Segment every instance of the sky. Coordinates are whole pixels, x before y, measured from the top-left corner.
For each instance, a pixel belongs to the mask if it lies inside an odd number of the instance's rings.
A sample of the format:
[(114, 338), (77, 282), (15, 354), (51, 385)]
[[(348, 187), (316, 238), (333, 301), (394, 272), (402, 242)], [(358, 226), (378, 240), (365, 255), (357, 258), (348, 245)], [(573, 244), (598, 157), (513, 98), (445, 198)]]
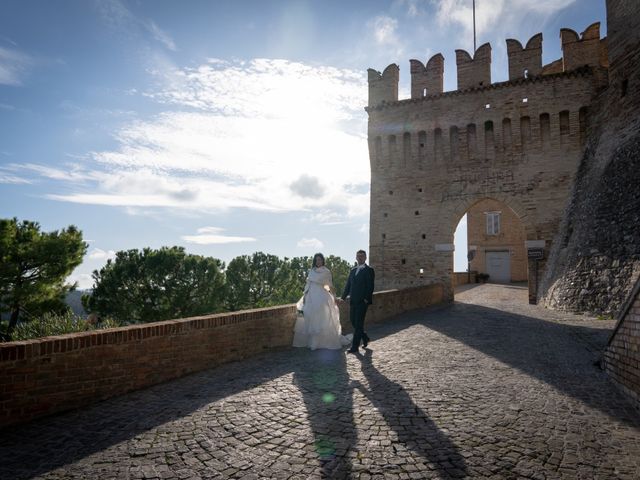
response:
[[(68, 279), (80, 288), (92, 287), (91, 271), (101, 268), (118, 250), (179, 245), (191, 253), (215, 257), (227, 262), (236, 256), (261, 251), (284, 257), (311, 255), (318, 251), (354, 260), (356, 249), (368, 249), (370, 172), (367, 145), (367, 68), (381, 71), (392, 62), (400, 65), (400, 98), (410, 98), (409, 59), (425, 61), (438, 52), (445, 56), (445, 91), (456, 90), (455, 49), (473, 50), (472, 0), (217, 0), (1, 0), (0, 5), (0, 218), (38, 221), (45, 232), (76, 225), (90, 245), (83, 262)], [(561, 58), (559, 28), (572, 28), (579, 33), (600, 20), (602, 37), (606, 35), (605, 0), (476, 0), (477, 45), (492, 43), (492, 82), (507, 80), (506, 38), (516, 38), (523, 44), (536, 33), (543, 32), (543, 63)], [(456, 271), (466, 270), (466, 226), (462, 223), (456, 236)]]

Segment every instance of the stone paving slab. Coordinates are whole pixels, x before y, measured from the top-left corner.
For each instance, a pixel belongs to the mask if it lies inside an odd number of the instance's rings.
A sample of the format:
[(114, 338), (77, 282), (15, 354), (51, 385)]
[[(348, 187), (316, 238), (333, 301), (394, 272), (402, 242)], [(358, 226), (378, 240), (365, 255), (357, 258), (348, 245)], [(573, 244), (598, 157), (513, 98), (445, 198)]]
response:
[(10, 430), (0, 431), (0, 479), (309, 479), (320, 478), (411, 479), (480, 478), (501, 479), (640, 479), (640, 414), (595, 364), (613, 326), (613, 322), (556, 312), (528, 305), (526, 287), (486, 284), (457, 292), (455, 304), (404, 315), (386, 324), (370, 328), (371, 348), (358, 357), (324, 350), (287, 349), (207, 371), (101, 403), (87, 409), (44, 419)]

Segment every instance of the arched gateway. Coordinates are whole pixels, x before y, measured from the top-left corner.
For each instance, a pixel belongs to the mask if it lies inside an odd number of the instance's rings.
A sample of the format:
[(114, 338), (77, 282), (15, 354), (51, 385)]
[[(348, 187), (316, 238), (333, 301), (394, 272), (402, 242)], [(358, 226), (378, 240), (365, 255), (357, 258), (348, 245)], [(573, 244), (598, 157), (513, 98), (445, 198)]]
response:
[(548, 251), (554, 241), (582, 153), (589, 106), (606, 79), (606, 39), (599, 38), (599, 24), (593, 24), (580, 36), (563, 28), (563, 58), (544, 66), (541, 61), (541, 33), (532, 38), (524, 49), (517, 40), (508, 40), (510, 81), (490, 84), (491, 46), (482, 45), (473, 56), (457, 50), (458, 91), (443, 92), (443, 57), (438, 53), (426, 65), (411, 59), (412, 99), (398, 100), (399, 67), (393, 63), (382, 73), (369, 69), (368, 133), (371, 171), (370, 254), (376, 269), (377, 289), (401, 288), (437, 282), (441, 282), (452, 299), (453, 233), (461, 216), (478, 201), (490, 198), (509, 206), (524, 225), (525, 245), (530, 257), (528, 261), (530, 300), (535, 301), (537, 293), (536, 277), (541, 278), (546, 260), (532, 258)]

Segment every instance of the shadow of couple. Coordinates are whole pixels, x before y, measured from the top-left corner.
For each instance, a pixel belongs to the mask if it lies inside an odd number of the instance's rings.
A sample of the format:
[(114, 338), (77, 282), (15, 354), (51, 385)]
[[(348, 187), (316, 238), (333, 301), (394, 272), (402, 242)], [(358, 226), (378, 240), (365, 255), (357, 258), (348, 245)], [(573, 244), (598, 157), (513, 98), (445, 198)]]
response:
[[(321, 467), (321, 475), (325, 478), (349, 478), (360, 473), (380, 474), (405, 473), (401, 451), (408, 452), (414, 459), (413, 463), (424, 463), (442, 478), (467, 476), (467, 466), (456, 445), (414, 401), (409, 393), (401, 384), (388, 378), (376, 368), (373, 351), (367, 348), (363, 354), (345, 356), (343, 351), (317, 350), (312, 352), (313, 368), (297, 369), (294, 373), (294, 383), (303, 395), (311, 430), (314, 438), (314, 448)], [(359, 362), (361, 375), (351, 368), (354, 379), (350, 378), (349, 370), (351, 362)]]

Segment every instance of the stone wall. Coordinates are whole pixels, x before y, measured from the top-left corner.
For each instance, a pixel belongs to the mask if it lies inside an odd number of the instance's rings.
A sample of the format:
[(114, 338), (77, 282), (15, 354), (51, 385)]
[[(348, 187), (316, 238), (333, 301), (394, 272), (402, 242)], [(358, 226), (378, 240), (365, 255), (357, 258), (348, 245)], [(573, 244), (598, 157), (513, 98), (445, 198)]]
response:
[(592, 70), (584, 70), (519, 80), (461, 92), (449, 92), (434, 96), (388, 103), (369, 109), (369, 139), (371, 168), (370, 257), (380, 289), (402, 288), (431, 283), (450, 284), (453, 267), (453, 235), (459, 220), (476, 202), (489, 198), (502, 202), (514, 211), (524, 226), (527, 240), (541, 240), (549, 246), (557, 232), (582, 152), (584, 118), (596, 89)]
[[(0, 344), (0, 427), (25, 421), (52, 413), (73, 409), (111, 397), (183, 376), (187, 374), (251, 356), (271, 349), (288, 347), (292, 343), (296, 312), (294, 305), (285, 306), (175, 320), (24, 341)], [(443, 302), (443, 288), (439, 284), (414, 289), (376, 292), (366, 320), (370, 323), (381, 322), (407, 311)], [(341, 304), (341, 315), (344, 331), (350, 331), (348, 304)]]
[(565, 212), (560, 231), (548, 262), (553, 266), (547, 271), (541, 286), (545, 305), (553, 308), (607, 315), (615, 315), (624, 303), (640, 273), (640, 168), (640, 51), (640, 2), (617, 0), (608, 2), (609, 86), (598, 97), (591, 110), (587, 126), (587, 148), (581, 162), (569, 207)]
[[(541, 65), (542, 35), (532, 37), (525, 48), (516, 40), (507, 41), (511, 81), (490, 84), (491, 46), (485, 43), (472, 56), (461, 50), (456, 51), (458, 91), (440, 93), (442, 55), (434, 55), (426, 67), (419, 61), (411, 60), (412, 99), (398, 100), (398, 66), (392, 63), (383, 74), (369, 70), (368, 134), (371, 169), (370, 260), (376, 271), (379, 288), (402, 288), (431, 283), (452, 284), (453, 262), (453, 235), (459, 220), (477, 202), (489, 199), (500, 202), (512, 209), (524, 226), (525, 240), (550, 247), (556, 237), (583, 152), (589, 108), (606, 80), (606, 66), (602, 61), (605, 44), (599, 37), (599, 24), (594, 24), (581, 35), (564, 31), (563, 58), (546, 71)], [(545, 259), (536, 263), (530, 260), (527, 268), (531, 301), (536, 302), (539, 281), (538, 270), (545, 272)], [(451, 299), (454, 293), (450, 287), (444, 294)]]
[(608, 86), (594, 104), (587, 128), (587, 147), (579, 169), (570, 205), (564, 216), (559, 234), (549, 259), (550, 266), (542, 283), (543, 300), (546, 305), (553, 308), (597, 314), (612, 315), (619, 311), (618, 323), (603, 357), (603, 366), (612, 379), (640, 405), (640, 301), (637, 293), (640, 288), (640, 16), (640, 3), (636, 0), (607, 0), (608, 58)]
[(621, 388), (626, 393), (635, 401), (636, 407), (640, 409), (640, 279), (636, 285), (627, 303), (621, 311), (617, 325), (604, 352), (602, 365), (604, 369)]

